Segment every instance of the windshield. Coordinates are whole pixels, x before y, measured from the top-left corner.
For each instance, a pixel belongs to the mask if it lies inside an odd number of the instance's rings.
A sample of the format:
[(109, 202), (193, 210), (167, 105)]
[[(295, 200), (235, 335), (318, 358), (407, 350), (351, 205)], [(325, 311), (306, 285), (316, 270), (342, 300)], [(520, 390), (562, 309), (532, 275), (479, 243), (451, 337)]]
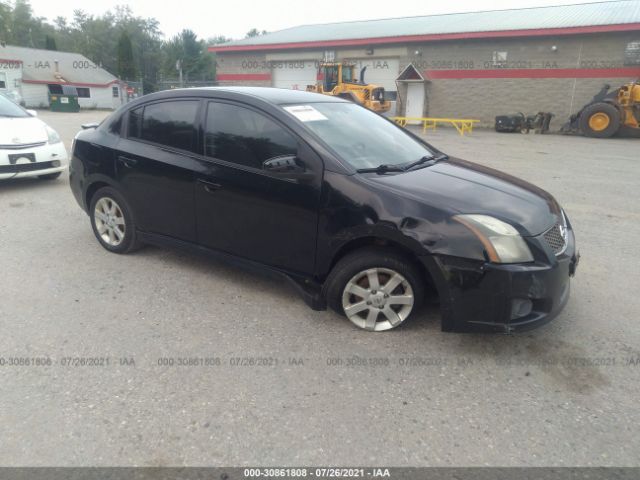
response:
[(0, 93), (0, 117), (27, 117), (29, 116), (27, 112), (19, 106), (14, 103), (6, 97)]
[(374, 113), (358, 105), (350, 103), (315, 103), (307, 105), (289, 106), (283, 108), (299, 119), (323, 140), (343, 159), (356, 169), (376, 168), (382, 165), (401, 165), (414, 162), (426, 156), (433, 156), (432, 152), (424, 145), (415, 140), (400, 128)]

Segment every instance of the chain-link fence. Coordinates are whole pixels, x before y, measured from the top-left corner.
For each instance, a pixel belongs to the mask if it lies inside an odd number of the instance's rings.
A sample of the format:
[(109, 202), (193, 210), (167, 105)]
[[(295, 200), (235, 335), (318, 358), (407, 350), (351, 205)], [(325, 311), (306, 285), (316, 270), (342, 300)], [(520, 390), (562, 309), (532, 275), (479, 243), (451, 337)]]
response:
[(121, 83), (122, 86), (120, 95), (122, 103), (126, 103), (143, 95), (157, 91), (168, 90), (180, 88), (187, 88), (206, 87), (217, 86), (218, 82), (211, 80), (183, 80), (181, 83), (179, 79), (165, 79), (152, 83), (145, 81), (140, 81), (122, 80)]
[(218, 85), (217, 81), (209, 80), (211, 81), (204, 80), (200, 80), (196, 81), (190, 80), (189, 81), (183, 80), (182, 85), (179, 79), (164, 79), (156, 83), (158, 90), (167, 90), (179, 88), (209, 87)]

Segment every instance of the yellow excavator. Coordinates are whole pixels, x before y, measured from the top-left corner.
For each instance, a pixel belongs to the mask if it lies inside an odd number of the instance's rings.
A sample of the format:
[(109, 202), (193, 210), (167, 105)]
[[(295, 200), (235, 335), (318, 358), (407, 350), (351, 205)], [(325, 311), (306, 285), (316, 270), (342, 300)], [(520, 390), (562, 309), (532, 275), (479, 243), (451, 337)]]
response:
[(577, 113), (571, 116), (569, 121), (562, 127), (561, 131), (568, 133), (580, 131), (586, 136), (600, 138), (607, 138), (613, 136), (623, 127), (632, 129), (640, 133), (640, 80), (626, 84), (615, 90), (610, 91), (610, 85), (604, 85), (601, 91), (593, 97), (592, 101), (586, 105)]
[(378, 113), (383, 113), (389, 110), (392, 102), (385, 100), (384, 88), (373, 84), (369, 84), (365, 83), (364, 78), (366, 66), (361, 69), (359, 81), (355, 79), (355, 65), (329, 62), (323, 62), (319, 64), (318, 81), (316, 85), (308, 85), (306, 89), (307, 91), (331, 95), (346, 99), (362, 105), (371, 110)]

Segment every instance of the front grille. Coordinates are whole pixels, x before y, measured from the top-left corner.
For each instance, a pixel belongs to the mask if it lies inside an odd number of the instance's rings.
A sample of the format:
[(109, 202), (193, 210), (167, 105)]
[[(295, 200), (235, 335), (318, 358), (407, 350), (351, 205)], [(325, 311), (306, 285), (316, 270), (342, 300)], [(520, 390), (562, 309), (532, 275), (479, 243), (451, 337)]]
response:
[(32, 163), (26, 163), (10, 165), (0, 165), (0, 174), (9, 173), (17, 173), (34, 171), (41, 170), (58, 167), (60, 166), (60, 160), (55, 160), (53, 161), (42, 162)]
[(47, 143), (45, 142), (37, 142), (39, 143), (22, 144), (0, 145), (0, 150), (17, 150), (34, 148), (43, 146)]
[(558, 223), (553, 227), (543, 234), (545, 240), (555, 255), (559, 255), (565, 250), (566, 246), (566, 241), (561, 232), (562, 227), (566, 233), (566, 226), (562, 226)]

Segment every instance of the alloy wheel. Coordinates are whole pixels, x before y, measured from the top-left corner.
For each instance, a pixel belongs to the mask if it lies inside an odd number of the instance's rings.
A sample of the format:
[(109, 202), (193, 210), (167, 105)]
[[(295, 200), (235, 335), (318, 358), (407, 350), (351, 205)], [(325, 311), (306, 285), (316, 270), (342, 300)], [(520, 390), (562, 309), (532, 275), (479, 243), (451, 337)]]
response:
[(126, 229), (126, 225), (124, 216), (122, 210), (114, 199), (107, 197), (101, 197), (95, 205), (94, 214), (94, 220), (98, 234), (103, 241), (109, 246), (116, 247), (122, 243), (125, 237)]
[(414, 294), (411, 286), (405, 277), (396, 271), (385, 268), (371, 268), (354, 275), (347, 283), (342, 294), (342, 306), (346, 315), (350, 321), (360, 328), (372, 331), (382, 331), (391, 329), (401, 324), (411, 313), (414, 303)]

